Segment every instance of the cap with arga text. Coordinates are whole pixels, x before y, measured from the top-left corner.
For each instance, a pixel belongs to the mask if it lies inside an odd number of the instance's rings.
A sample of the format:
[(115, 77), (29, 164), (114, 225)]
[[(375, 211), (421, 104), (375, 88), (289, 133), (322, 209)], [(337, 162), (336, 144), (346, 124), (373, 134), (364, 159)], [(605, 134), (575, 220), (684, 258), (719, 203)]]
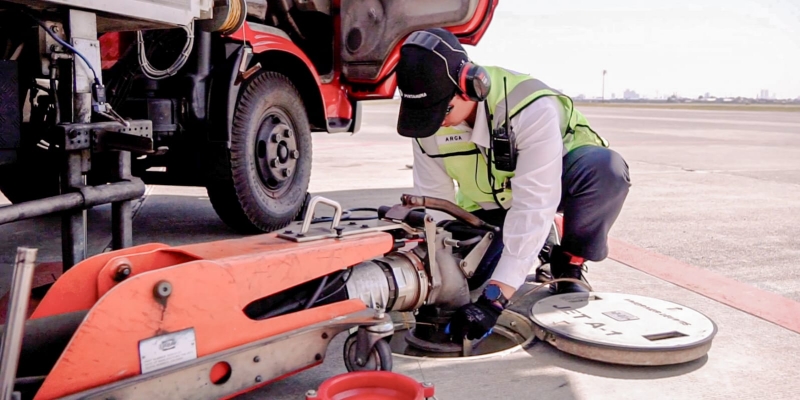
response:
[[(397, 84), (401, 97), (397, 128), (398, 133), (402, 136), (414, 138), (428, 137), (436, 133), (444, 120), (449, 103), (457, 91), (458, 72), (461, 66), (469, 60), (465, 50), (452, 33), (444, 29), (436, 28), (412, 33), (401, 48), (399, 63), (396, 68)], [(409, 44), (413, 41), (419, 42), (420, 45)]]

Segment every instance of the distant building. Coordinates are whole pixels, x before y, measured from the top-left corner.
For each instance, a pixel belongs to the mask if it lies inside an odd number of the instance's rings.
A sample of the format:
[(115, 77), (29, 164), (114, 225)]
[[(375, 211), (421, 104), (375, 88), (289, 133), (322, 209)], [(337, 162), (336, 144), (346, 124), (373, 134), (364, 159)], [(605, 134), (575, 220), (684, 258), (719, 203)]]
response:
[(637, 100), (640, 98), (639, 94), (632, 90), (630, 90), (626, 89), (623, 94), (623, 98), (627, 100)]

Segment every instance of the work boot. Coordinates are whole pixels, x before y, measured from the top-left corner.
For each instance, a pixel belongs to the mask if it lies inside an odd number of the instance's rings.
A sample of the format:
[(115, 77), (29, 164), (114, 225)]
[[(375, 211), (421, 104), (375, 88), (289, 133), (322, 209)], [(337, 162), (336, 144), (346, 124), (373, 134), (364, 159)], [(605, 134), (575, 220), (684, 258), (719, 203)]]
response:
[[(571, 262), (572, 256), (563, 252), (559, 246), (556, 246), (550, 260), (550, 268), (552, 279), (567, 278), (586, 281), (583, 278), (583, 272), (584, 266), (583, 262), (576, 264)], [(583, 285), (572, 282), (563, 281), (561, 282), (555, 282), (550, 284), (550, 293), (555, 294), (582, 292), (589, 292)]]

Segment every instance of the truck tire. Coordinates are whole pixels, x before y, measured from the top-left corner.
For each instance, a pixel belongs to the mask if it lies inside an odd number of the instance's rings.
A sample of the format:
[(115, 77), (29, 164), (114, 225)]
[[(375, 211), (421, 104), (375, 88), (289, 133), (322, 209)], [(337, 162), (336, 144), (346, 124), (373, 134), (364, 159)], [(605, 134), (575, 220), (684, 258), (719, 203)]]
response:
[(311, 132), (307, 114), (300, 95), (295, 87), (287, 77), (274, 71), (264, 71), (243, 84), (242, 93), (234, 114), (230, 149), (215, 152), (213, 157), (214, 169), (207, 185), (207, 191), (212, 205), (219, 217), (229, 226), (242, 233), (258, 233), (275, 231), (291, 223), (303, 206), (310, 179), (312, 155)]

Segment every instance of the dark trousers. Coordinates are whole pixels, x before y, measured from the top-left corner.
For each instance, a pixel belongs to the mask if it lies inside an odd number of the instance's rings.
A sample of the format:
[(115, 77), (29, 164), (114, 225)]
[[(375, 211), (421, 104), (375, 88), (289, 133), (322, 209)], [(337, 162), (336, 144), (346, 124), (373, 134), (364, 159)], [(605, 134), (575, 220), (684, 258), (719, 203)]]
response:
[[(600, 261), (606, 258), (608, 254), (607, 240), (609, 231), (619, 215), (631, 185), (628, 165), (618, 153), (610, 149), (594, 146), (585, 146), (573, 150), (563, 157), (562, 194), (558, 211), (564, 214), (564, 232), (561, 242), (562, 250), (591, 261)], [(470, 291), (478, 288), (490, 278), (501, 256), (503, 248), (502, 230), (494, 239), (469, 283)], [(472, 213), (490, 224), (502, 227), (507, 211), (502, 209), (494, 210), (478, 210)]]

